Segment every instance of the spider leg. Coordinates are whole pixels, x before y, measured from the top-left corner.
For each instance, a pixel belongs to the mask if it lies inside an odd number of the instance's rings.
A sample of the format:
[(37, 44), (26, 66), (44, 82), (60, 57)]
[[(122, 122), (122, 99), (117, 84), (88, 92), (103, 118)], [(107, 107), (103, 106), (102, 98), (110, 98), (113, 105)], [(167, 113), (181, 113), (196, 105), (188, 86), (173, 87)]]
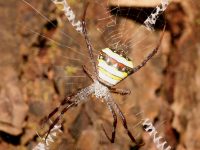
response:
[(66, 98), (65, 98), (58, 107), (55, 108), (48, 116), (43, 118), (41, 122), (43, 124), (48, 123), (46, 122), (52, 118), (50, 117), (52, 117), (58, 112), (61, 107), (62, 106), (66, 104), (70, 104), (71, 103), (70, 98), (71, 100), (71, 96), (70, 96)]
[(127, 132), (127, 133), (129, 137), (132, 141), (132, 142), (136, 143), (137, 147), (140, 147), (144, 145), (144, 143), (138, 143), (130, 131), (127, 125), (127, 123), (126, 119), (124, 115), (116, 103), (115, 104), (118, 109), (118, 112), (121, 119), (124, 127)]
[(114, 110), (118, 113), (120, 118), (121, 118), (123, 125), (125, 129), (126, 130), (129, 137), (132, 141), (132, 142), (136, 143), (137, 147), (139, 147), (143, 145), (143, 143), (141, 144), (138, 143), (130, 131), (127, 125), (127, 123), (126, 119), (118, 105), (115, 103), (111, 95), (109, 93), (105, 98), (105, 100), (108, 106), (112, 106), (110, 107), (114, 108)]
[(82, 65), (84, 71), (87, 75), (88, 77), (94, 81), (95, 79), (95, 78), (85, 65)]
[(147, 56), (139, 65), (132, 69), (132, 72), (129, 74), (133, 74), (138, 71), (143, 67), (144, 67), (149, 60), (156, 54), (161, 44), (163, 38), (166, 25), (165, 25), (163, 29), (163, 31), (158, 43), (156, 47), (156, 48), (153, 49)]
[(113, 142), (114, 144), (116, 131), (117, 123), (117, 116), (115, 112), (113, 107), (110, 105), (107, 106), (111, 109), (109, 109), (111, 112), (113, 116), (114, 121), (113, 122), (113, 129), (111, 138), (109, 137), (103, 125), (102, 126), (104, 132), (106, 136), (112, 144)]
[(88, 35), (86, 25), (85, 19), (86, 13), (88, 6), (88, 4), (87, 4), (83, 15), (82, 22), (83, 29), (83, 33), (85, 40), (88, 50), (90, 58), (92, 62), (92, 65), (95, 73), (96, 79), (97, 77), (97, 70), (96, 63), (94, 58), (93, 49), (92, 45), (88, 37)]
[(70, 108), (74, 106), (76, 106), (76, 102), (75, 101), (73, 102), (67, 106), (63, 108), (61, 112), (58, 116), (53, 122), (50, 126), (49, 129), (46, 134), (45, 140), (45, 142), (49, 134), (54, 127), (60, 120), (64, 113)]
[(128, 95), (132, 92), (128, 89), (119, 89), (110, 87), (110, 89), (109, 87), (110, 92), (122, 95)]
[(46, 135), (45, 140), (45, 142), (47, 138), (51, 131), (54, 127), (60, 120), (64, 113), (70, 108), (79, 105), (77, 104), (83, 101), (90, 95), (93, 93), (94, 93), (94, 86), (92, 83), (91, 85), (81, 90), (75, 94), (70, 95), (72, 96), (67, 97), (63, 100), (58, 108), (56, 108), (48, 115), (47, 120), (49, 120), (54, 114), (55, 116), (55, 113), (59, 111), (60, 113), (55, 119), (51, 125), (50, 126), (48, 130)]
[(122, 121), (123, 125), (126, 130), (128, 135), (133, 142), (136, 143), (137, 143), (137, 142), (133, 136), (128, 128), (126, 119), (121, 110), (119, 108), (119, 115)]

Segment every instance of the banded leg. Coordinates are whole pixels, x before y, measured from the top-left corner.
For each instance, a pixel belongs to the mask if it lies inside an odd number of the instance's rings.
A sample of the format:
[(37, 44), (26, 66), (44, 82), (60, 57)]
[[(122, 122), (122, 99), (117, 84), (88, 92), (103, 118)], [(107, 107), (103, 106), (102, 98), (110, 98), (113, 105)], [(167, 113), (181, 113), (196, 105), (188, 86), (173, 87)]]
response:
[(109, 137), (103, 125), (102, 126), (104, 132), (106, 136), (112, 144), (113, 142), (114, 144), (116, 132), (117, 122), (117, 116), (112, 106), (108, 104), (109, 109), (111, 112), (114, 120), (113, 121), (113, 129), (111, 138)]

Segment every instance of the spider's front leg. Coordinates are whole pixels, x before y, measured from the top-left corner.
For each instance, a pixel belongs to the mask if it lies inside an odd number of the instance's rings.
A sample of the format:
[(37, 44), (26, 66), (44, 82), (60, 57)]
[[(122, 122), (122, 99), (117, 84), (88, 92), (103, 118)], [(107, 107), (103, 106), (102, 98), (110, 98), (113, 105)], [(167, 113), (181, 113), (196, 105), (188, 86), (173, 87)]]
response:
[(130, 95), (131, 93), (132, 92), (128, 89), (122, 89), (114, 88), (110, 87), (109, 89), (111, 93), (114, 93), (122, 95)]
[(85, 18), (87, 10), (89, 3), (88, 4), (87, 2), (86, 7), (84, 11), (84, 13), (82, 19), (83, 34), (83, 35), (85, 39), (86, 45), (88, 49), (89, 56), (91, 60), (92, 65), (96, 78), (98, 73), (97, 72), (96, 60), (95, 62), (93, 51), (94, 51), (90, 40), (89, 39), (87, 31)]

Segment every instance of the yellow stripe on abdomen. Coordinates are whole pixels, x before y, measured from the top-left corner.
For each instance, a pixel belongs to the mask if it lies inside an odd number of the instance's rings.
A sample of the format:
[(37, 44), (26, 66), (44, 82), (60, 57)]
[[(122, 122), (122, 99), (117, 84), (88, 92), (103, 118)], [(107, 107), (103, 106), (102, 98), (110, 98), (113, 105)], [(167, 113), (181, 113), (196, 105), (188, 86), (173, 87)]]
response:
[(103, 82), (108, 85), (111, 86), (115, 85), (128, 76), (131, 71), (133, 67), (133, 64), (131, 60), (127, 57), (123, 51), (114, 51), (108, 48), (104, 48), (106, 49), (103, 49), (98, 58), (98, 75), (99, 77), (102, 81)]
[(98, 73), (99, 78), (103, 80), (104, 81), (105, 81), (109, 84), (107, 85), (112, 85), (112, 86), (117, 84), (117, 83), (121, 81), (117, 80), (116, 80), (108, 76), (103, 72), (99, 70), (99, 75)]
[(99, 70), (99, 72), (101, 72), (110, 78), (111, 78), (117, 81), (121, 81), (123, 79), (119, 77), (113, 75), (109, 72), (100, 67), (98, 68)]
[(102, 68), (113, 75), (123, 79), (124, 78), (128, 75), (126, 72), (123, 72), (118, 70), (114, 67), (113, 66), (109, 66), (103, 59), (98, 59), (98, 66)]

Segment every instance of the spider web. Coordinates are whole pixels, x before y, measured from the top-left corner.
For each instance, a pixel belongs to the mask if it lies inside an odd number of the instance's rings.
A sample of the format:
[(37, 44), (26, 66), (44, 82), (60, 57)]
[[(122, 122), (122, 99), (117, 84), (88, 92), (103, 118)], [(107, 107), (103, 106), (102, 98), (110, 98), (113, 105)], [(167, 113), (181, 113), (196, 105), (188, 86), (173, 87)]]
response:
[[(95, 56), (97, 57), (99, 51), (104, 48), (107, 47), (118, 50), (122, 49), (127, 53), (129, 53), (129, 57), (137, 64), (145, 57), (148, 52), (154, 48), (157, 43), (157, 40), (152, 41), (150, 37), (152, 36), (153, 32), (148, 30), (143, 24), (143, 23), (155, 8), (157, 3), (152, 6), (152, 8), (142, 7), (129, 6), (119, 5), (122, 1), (115, 1), (105, 0), (100, 2), (97, 0), (90, 2), (90, 6), (86, 18), (93, 18), (91, 19), (87, 19), (87, 24), (89, 35), (95, 50)], [(61, 52), (60, 56), (57, 62), (55, 63), (54, 68), (56, 72), (56, 81), (59, 85), (64, 83), (65, 88), (66, 90), (63, 95), (69, 94), (86, 85), (87, 85), (88, 81), (86, 76), (82, 69), (82, 65), (90, 65), (89, 58), (87, 54), (87, 49), (85, 45), (84, 40), (79, 33), (75, 33), (74, 29), (70, 29), (71, 25), (67, 23), (66, 16), (60, 16), (54, 19), (58, 25), (60, 21), (60, 23), (64, 28), (60, 29), (51, 39), (42, 35), (43, 38), (48, 38), (53, 46), (57, 46)], [(156, 27), (158, 26), (159, 29), (163, 29), (164, 21), (162, 17), (157, 19)], [(53, 19), (47, 19), (41, 14), (37, 17), (41, 17), (50, 22), (45, 25), (54, 26), (59, 26), (52, 22)], [(84, 4), (79, 3), (82, 6), (71, 5), (72, 10), (80, 9), (84, 11)], [(79, 12), (74, 12), (77, 18), (77, 20), (81, 20), (81, 18), (83, 11), (77, 11)], [(98, 12), (94, 15), (91, 15), (92, 12)], [(134, 0), (128, 0), (130, 1), (134, 3)], [(74, 31), (70, 33), (69, 30)], [(32, 31), (33, 33), (37, 34), (36, 32)], [(74, 35), (73, 37), (70, 35)], [(138, 57), (138, 53), (140, 54)]]
[[(86, 17), (88, 18), (87, 25), (90, 38), (94, 47), (96, 56), (101, 49), (107, 47), (118, 50), (122, 49), (127, 53), (129, 53), (130, 58), (134, 59), (135, 64), (139, 64), (142, 59), (146, 56), (148, 52), (154, 48), (157, 43), (156, 37), (154, 32), (150, 30), (146, 30), (153, 27), (149, 26), (144, 26), (144, 22), (152, 12), (156, 10), (155, 8), (160, 2), (155, 3), (149, 7), (144, 4), (133, 6), (128, 6), (124, 5), (120, 6), (121, 1), (117, 1), (117, 3), (112, 1), (105, 0), (100, 2), (96, 0), (95, 2), (90, 2), (90, 6)], [(156, 18), (156, 23), (155, 28), (162, 31), (164, 24), (164, 19), (162, 15), (160, 18)], [(95, 12), (95, 15), (91, 15), (91, 12)], [(82, 17), (77, 17), (79, 21)], [(83, 43), (81, 48), (84, 49), (83, 47), (84, 43)], [(135, 1), (129, 1), (133, 3)], [(76, 16), (81, 16), (80, 14)], [(153, 38), (150, 37), (155, 37)]]
[[(157, 42), (156, 40), (152, 41), (150, 37), (154, 34), (152, 31), (147, 30), (147, 28), (143, 23), (152, 12), (159, 3), (158, 1), (154, 0), (148, 5), (144, 1), (144, 4), (135, 4), (133, 0), (128, 0), (124, 2), (119, 0), (113, 1), (108, 0), (100, 1), (96, 0), (91, 2), (90, 1), (90, 6), (86, 17), (91, 19), (87, 19), (88, 29), (89, 35), (95, 50), (95, 56), (97, 56), (99, 51), (104, 48), (107, 47), (118, 50), (122, 49), (123, 50), (128, 53), (130, 58), (134, 59), (134, 62), (138, 63), (143, 57), (139, 58), (136, 53), (142, 52), (144, 56), (151, 50), (154, 48)], [(45, 25), (46, 27), (51, 26), (50, 28), (58, 28), (59, 25), (64, 27), (53, 36), (49, 37), (42, 33), (31, 29), (32, 28), (27, 27), (27, 31), (31, 32), (36, 35), (43, 39), (47, 39), (52, 46), (57, 46), (60, 50), (61, 56), (58, 62), (58, 66), (54, 68), (59, 72), (59, 77), (67, 78), (65, 82), (67, 85), (74, 84), (79, 84), (86, 76), (81, 73), (82, 70), (81, 65), (86, 64), (91, 64), (88, 60), (87, 49), (85, 45), (83, 37), (79, 33), (75, 33), (74, 28), (70, 32), (71, 25), (67, 23), (65, 16), (56, 12), (60, 16), (56, 17), (51, 17), (49, 18), (40, 12), (30, 4), (30, 7), (36, 12), (35, 17), (41, 17), (43, 20), (48, 21)], [(157, 18), (156, 25), (155, 24), (156, 29), (162, 29), (165, 23), (163, 17)], [(71, 6), (73, 10), (80, 9), (84, 10), (84, 4), (79, 4), (77, 8), (72, 4)], [(75, 12), (77, 20), (81, 20), (82, 11)], [(74, 81), (70, 78), (75, 78), (77, 82), (70, 83), (69, 81)], [(29, 5), (25, 0), (20, 0), (26, 4), (24, 5)], [(133, 6), (125, 5), (125, 4), (133, 3)], [(90, 15), (93, 11), (98, 13), (93, 13), (96, 15)], [(73, 33), (74, 37), (69, 34)], [(136, 58), (132, 53), (136, 54)], [(152, 7), (147, 7), (149, 5)], [(68, 87), (67, 89), (72, 89)]]
[[(95, 50), (95, 59), (97, 56), (99, 51), (103, 48), (107, 47), (118, 50), (123, 49), (134, 62), (134, 64), (139, 64), (142, 59), (156, 46), (158, 38), (152, 30), (148, 30), (146, 26), (143, 23), (161, 1), (152, 0), (152, 3), (137, 4), (137, 0), (127, 0), (124, 4), (119, 0), (114, 1), (106, 0), (102, 1), (96, 0), (90, 2), (86, 18), (88, 33)], [(84, 63), (90, 70), (91, 65), (84, 39), (81, 34), (76, 31), (71, 25), (61, 11), (54, 9), (51, 10), (50, 15), (39, 13), (41, 9), (31, 4), (33, 11), (39, 11), (33, 16), (39, 18), (45, 22), (45, 28), (54, 28), (58, 31), (49, 31), (54, 32), (52, 36), (48, 36), (49, 32), (47, 34), (35, 29), (27, 28), (28, 31), (43, 39), (48, 39), (47, 45), (50, 45), (50, 51), (56, 55), (52, 60), (53, 68), (55, 72), (55, 82), (58, 89), (63, 96), (74, 92), (92, 83), (82, 70), (82, 66)], [(75, 3), (69, 3), (76, 16), (76, 20), (81, 20), (82, 14), (85, 7), (85, 4), (79, 1)], [(158, 17), (155, 27), (156, 30), (162, 30), (165, 23), (163, 17)], [(24, 5), (28, 6), (28, 4), (23, 1)], [(48, 6), (54, 5), (49, 2)], [(128, 2), (132, 3), (127, 5)]]
[[(89, 8), (88, 7), (87, 20), (89, 36), (93, 44), (94, 49), (98, 52), (103, 48), (107, 47), (118, 50), (123, 49), (130, 57), (134, 59), (135, 64), (139, 64), (142, 59), (153, 49), (154, 49), (158, 41), (158, 36), (153, 32), (154, 28), (152, 29), (153, 26), (145, 26), (144, 24), (145, 20), (149, 17), (152, 12), (155, 12), (155, 7), (161, 2), (158, 2), (152, 5), (148, 5), (142, 4), (138, 5), (134, 4), (133, 6), (121, 5), (119, 0), (117, 4), (109, 1), (100, 2), (96, 0), (95, 2), (91, 2)], [(159, 31), (163, 29), (165, 24), (164, 17), (160, 15), (160, 17), (156, 19), (155, 29)], [(138, 130), (138, 127), (141, 123), (141, 119), (138, 119), (137, 123), (132, 128), (135, 133), (134, 135), (140, 136), (141, 130)], [(90, 18), (95, 18), (93, 23)], [(92, 12), (96, 15), (94, 16), (90, 13)], [(94, 31), (97, 34), (93, 34)], [(101, 41), (98, 40), (101, 39)]]

